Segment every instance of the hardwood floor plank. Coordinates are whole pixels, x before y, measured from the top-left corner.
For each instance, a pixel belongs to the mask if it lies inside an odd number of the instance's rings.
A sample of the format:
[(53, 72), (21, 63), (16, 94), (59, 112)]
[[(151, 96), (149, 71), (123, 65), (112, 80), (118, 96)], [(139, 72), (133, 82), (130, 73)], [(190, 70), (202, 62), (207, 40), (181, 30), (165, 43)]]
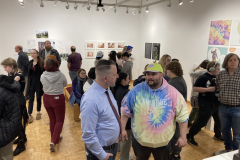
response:
[[(36, 120), (36, 101), (34, 104), (33, 115), (34, 119), (33, 123), (29, 124), (26, 131), (28, 141), (26, 143), (26, 150), (19, 155), (14, 157), (14, 160), (86, 160), (86, 153), (84, 144), (82, 138), (81, 139), (82, 134), (81, 129), (80, 122), (75, 122), (73, 116), (73, 109), (67, 101), (66, 104), (66, 113), (65, 120), (62, 133), (63, 139), (56, 147), (56, 152), (52, 153), (49, 149), (49, 145), (51, 140), (48, 122), (49, 120), (47, 113), (43, 105), (42, 108), (42, 117), (40, 120)], [(192, 146), (188, 144), (183, 149), (181, 153), (182, 160), (200, 160), (212, 156), (214, 151), (218, 151), (224, 149), (223, 143), (213, 139), (214, 132), (203, 129), (195, 136), (195, 140), (199, 143), (199, 146)], [(116, 159), (119, 160), (120, 153), (118, 153)], [(132, 148), (131, 149), (131, 154), (135, 155)], [(148, 160), (155, 160), (152, 156)], [(189, 105), (189, 113), (191, 109)], [(137, 160), (135, 156), (133, 160)], [(12, 148), (15, 149), (16, 145)]]

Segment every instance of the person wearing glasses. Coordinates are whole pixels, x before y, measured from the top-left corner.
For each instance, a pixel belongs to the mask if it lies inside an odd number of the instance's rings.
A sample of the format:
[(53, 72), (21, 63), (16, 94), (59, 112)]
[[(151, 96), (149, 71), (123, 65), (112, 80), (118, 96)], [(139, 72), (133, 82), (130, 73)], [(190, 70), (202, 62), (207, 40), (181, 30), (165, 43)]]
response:
[(69, 99), (69, 102), (73, 107), (74, 103), (78, 103), (80, 107), (81, 98), (84, 93), (83, 87), (85, 83), (88, 79), (87, 74), (86, 76), (86, 71), (84, 69), (80, 69), (79, 71), (78, 69), (77, 75), (72, 82), (72, 92)]

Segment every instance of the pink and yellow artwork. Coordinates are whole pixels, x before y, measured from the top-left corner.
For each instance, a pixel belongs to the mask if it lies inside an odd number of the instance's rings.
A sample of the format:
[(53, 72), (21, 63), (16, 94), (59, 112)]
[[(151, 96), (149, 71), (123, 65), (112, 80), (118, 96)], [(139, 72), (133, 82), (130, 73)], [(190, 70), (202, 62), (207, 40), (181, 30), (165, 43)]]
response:
[(223, 45), (228, 46), (229, 44), (230, 32), (231, 30), (232, 20), (220, 20), (218, 21), (212, 21), (211, 24), (210, 29), (209, 40), (208, 44), (211, 45)]

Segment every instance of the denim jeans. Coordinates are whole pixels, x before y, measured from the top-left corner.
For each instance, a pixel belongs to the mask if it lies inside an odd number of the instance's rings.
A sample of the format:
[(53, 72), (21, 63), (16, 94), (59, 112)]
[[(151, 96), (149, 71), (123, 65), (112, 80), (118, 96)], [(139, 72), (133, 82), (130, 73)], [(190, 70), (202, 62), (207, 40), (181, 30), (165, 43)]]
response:
[[(225, 142), (225, 149), (231, 149), (236, 150), (239, 148), (240, 140), (240, 105), (239, 107), (235, 107), (229, 108), (223, 105), (220, 105), (219, 114), (220, 119), (221, 123), (222, 132), (223, 138)], [(233, 137), (232, 139), (232, 135), (231, 128), (233, 132)]]
[(69, 71), (69, 76), (70, 74), (71, 81), (73, 81), (77, 74), (77, 71)]
[[(114, 145), (114, 149), (106, 150), (104, 151), (107, 153), (112, 153), (113, 155), (114, 156), (110, 156), (108, 160), (115, 160), (117, 152), (118, 147), (118, 143), (115, 143)], [(87, 153), (86, 154), (87, 160), (99, 160), (86, 146), (85, 144), (85, 149)]]

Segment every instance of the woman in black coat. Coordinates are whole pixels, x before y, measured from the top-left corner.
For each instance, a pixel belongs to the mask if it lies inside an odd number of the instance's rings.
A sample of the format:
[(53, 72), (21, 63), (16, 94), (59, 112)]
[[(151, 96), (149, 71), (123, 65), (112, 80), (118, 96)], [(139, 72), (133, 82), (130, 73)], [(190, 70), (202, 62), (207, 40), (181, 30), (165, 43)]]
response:
[(15, 60), (11, 58), (4, 59), (1, 63), (5, 70), (8, 74), (10, 79), (17, 81), (20, 85), (21, 86), (19, 91), (17, 94), (18, 102), (18, 106), (20, 110), (20, 115), (22, 119), (22, 120), (19, 121), (24, 123), (20, 123), (21, 132), (20, 133), (18, 136), (18, 139), (15, 140), (13, 144), (18, 144), (16, 148), (13, 153), (14, 156), (18, 155), (26, 149), (25, 147), (25, 143), (27, 140), (25, 132), (28, 119), (27, 111), (26, 106), (26, 100), (23, 94), (25, 87), (25, 78), (22, 74), (22, 72), (18, 69), (18, 65), (16, 61)]
[(19, 92), (21, 85), (11, 77), (6, 76), (4, 75), (0, 75), (0, 127), (0, 155), (0, 159), (4, 159), (6, 158), (13, 159), (13, 141), (19, 134), (22, 128), (21, 125), (21, 116), (18, 101), (17, 93)]
[(31, 56), (33, 59), (29, 62), (28, 67), (28, 78), (27, 85), (26, 98), (29, 99), (28, 113), (29, 115), (29, 123), (33, 122), (32, 112), (33, 110), (33, 104), (35, 96), (35, 92), (36, 93), (37, 99), (37, 111), (36, 120), (42, 119), (41, 118), (41, 112), (40, 114), (41, 108), (41, 98), (43, 94), (42, 85), (41, 81), (40, 83), (40, 78), (44, 70), (43, 65), (43, 60), (41, 59), (37, 50), (33, 49), (32, 51), (31, 49)]
[[(129, 81), (129, 76), (125, 73), (120, 72), (119, 74), (119, 78), (117, 79), (115, 88), (115, 92), (114, 96), (117, 102), (118, 107), (119, 111), (119, 115), (121, 112), (121, 104), (122, 100), (124, 97), (129, 91), (128, 87), (129, 85), (130, 79)], [(131, 146), (131, 139), (132, 135), (131, 126), (131, 119), (128, 119), (126, 126), (126, 130), (128, 135), (128, 140), (121, 142), (120, 147), (120, 159), (129, 159), (133, 156), (131, 154), (129, 157), (129, 153)]]

